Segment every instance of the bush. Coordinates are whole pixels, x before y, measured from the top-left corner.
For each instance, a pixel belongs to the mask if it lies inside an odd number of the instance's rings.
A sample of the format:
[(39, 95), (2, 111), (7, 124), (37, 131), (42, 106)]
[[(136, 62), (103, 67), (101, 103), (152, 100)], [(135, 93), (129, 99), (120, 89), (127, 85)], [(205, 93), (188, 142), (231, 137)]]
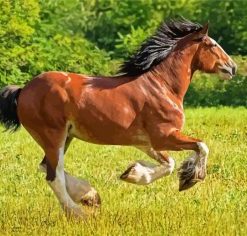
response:
[[(0, 51), (1, 55), (0, 66), (0, 85), (1, 87), (7, 84), (24, 84), (34, 76), (44, 71), (53, 70), (72, 71), (80, 73), (95, 74), (110, 74), (116, 68), (114, 61), (112, 61), (108, 53), (96, 47), (93, 43), (77, 34), (72, 34), (65, 24), (62, 28), (62, 23), (58, 24), (61, 11), (54, 15), (54, 10), (60, 10), (54, 7), (55, 2), (46, 6), (44, 2), (40, 5), (35, 0), (21, 0), (13, 1), (8, 0), (0, 1), (2, 7), (0, 10), (0, 25), (6, 25), (5, 29), (0, 30)], [(44, 8), (50, 10), (48, 14)]]

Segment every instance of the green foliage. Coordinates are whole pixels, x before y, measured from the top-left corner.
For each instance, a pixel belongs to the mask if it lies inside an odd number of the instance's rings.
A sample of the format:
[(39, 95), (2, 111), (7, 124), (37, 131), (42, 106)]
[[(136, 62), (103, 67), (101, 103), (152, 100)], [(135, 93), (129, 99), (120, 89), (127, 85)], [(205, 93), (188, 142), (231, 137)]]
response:
[(134, 27), (131, 27), (131, 30), (129, 34), (123, 35), (120, 33), (118, 33), (119, 37), (120, 38), (116, 40), (116, 49), (120, 55), (121, 54), (124, 57), (122, 58), (126, 58), (137, 49), (138, 45), (139, 45), (147, 38), (145, 30), (139, 27), (135, 29)]
[(197, 7), (198, 6), (193, 18), (197, 19), (201, 22), (209, 22), (211, 27), (210, 28), (210, 33), (223, 47), (228, 53), (234, 54), (238, 54), (247, 55), (247, 33), (246, 29), (247, 21), (247, 16), (246, 12), (247, 6), (247, 1), (240, 1), (230, 0), (226, 1), (208, 0), (203, 0), (197, 3)]
[[(28, 0), (0, 0), (0, 83), (1, 87), (7, 84), (24, 84), (34, 76), (44, 71), (53, 70), (71, 71), (81, 73), (104, 75), (108, 75), (116, 73), (118, 65), (137, 49), (142, 42), (155, 31), (156, 27), (165, 19), (179, 15), (200, 23), (210, 21), (210, 34), (225, 48), (228, 53), (247, 55), (247, 33), (245, 29), (247, 24), (247, 15), (244, 11), (247, 7), (247, 1), (192, 0), (188, 1), (184, 0), (173, 1), (167, 0), (140, 0), (136, 1), (128, 0), (119, 1), (113, 0)], [(208, 76), (200, 74), (194, 80), (185, 101), (187, 105), (215, 105), (219, 104), (232, 105), (246, 105), (246, 61), (245, 57), (239, 57), (238, 61), (240, 70), (239, 76), (230, 82), (221, 82)]]
[[(109, 54), (93, 45), (89, 40), (72, 31), (70, 20), (64, 16), (71, 17), (71, 13), (66, 15), (66, 11), (69, 9), (73, 12), (73, 8), (68, 8), (67, 1), (52, 1), (48, 2), (42, 1), (39, 3), (33, 0), (26, 0), (10, 1), (1, 1), (3, 6), (0, 10), (0, 25), (2, 26), (0, 30), (0, 53), (1, 57), (0, 64), (0, 85), (3, 86), (7, 84), (23, 84), (30, 80), (35, 75), (48, 70), (57, 70), (72, 71), (81, 73), (96, 74), (109, 74), (116, 66), (113, 60), (112, 62)], [(73, 6), (73, 2), (69, 3)]]
[(23, 77), (28, 75), (29, 71), (22, 71), (27, 62), (26, 61), (30, 53), (31, 46), (30, 41), (35, 31), (33, 27), (38, 22), (39, 18), (39, 10), (40, 12), (39, 4), (34, 0), (25, 1), (25, 0), (14, 1), (8, 0), (1, 0), (0, 3), (1, 6), (0, 11), (0, 58), (1, 56), (0, 65), (0, 76), (1, 84), (16, 83), (16, 80), (19, 80), (20, 84), (24, 82)]

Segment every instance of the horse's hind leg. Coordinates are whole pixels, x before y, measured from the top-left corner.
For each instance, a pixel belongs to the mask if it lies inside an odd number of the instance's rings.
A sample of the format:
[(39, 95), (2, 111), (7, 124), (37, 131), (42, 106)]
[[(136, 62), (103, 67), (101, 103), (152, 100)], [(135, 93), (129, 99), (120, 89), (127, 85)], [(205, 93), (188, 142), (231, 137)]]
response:
[[(45, 172), (46, 174), (47, 170), (47, 165), (46, 167), (47, 160), (46, 162), (47, 157), (45, 155), (39, 166), (40, 171)], [(64, 149), (64, 155), (65, 155), (71, 142), (73, 138), (72, 138), (68, 136), (66, 139)]]
[(70, 196), (73, 200), (74, 202), (83, 204), (83, 205), (99, 207), (101, 203), (101, 200), (99, 195), (97, 191), (92, 187), (88, 181), (81, 179), (75, 177), (65, 172), (65, 176), (66, 188)]
[[(101, 200), (99, 195), (97, 191), (90, 185), (88, 181), (81, 179), (79, 179), (73, 176), (66, 172), (64, 172), (65, 178), (65, 182), (67, 191), (74, 202), (78, 203), (82, 203), (84, 205), (92, 206), (96, 206), (96, 207), (100, 206)], [(40, 170), (46, 173), (47, 171), (46, 160), (46, 156), (45, 156), (40, 164)], [(72, 140), (72, 138), (71, 137), (67, 137), (65, 144), (64, 153), (65, 154)]]
[(49, 185), (55, 194), (67, 216), (74, 216), (82, 219), (85, 215), (83, 212), (81, 207), (74, 202), (70, 196), (67, 191), (65, 182), (64, 165), (64, 155), (65, 145), (67, 134), (66, 127), (62, 128), (51, 128), (41, 129), (40, 127), (36, 127), (36, 131), (28, 127), (27, 129), (30, 133), (40, 145), (43, 149), (45, 153), (46, 159), (46, 179)]
[(77, 217), (82, 217), (83, 213), (81, 209), (71, 198), (67, 191), (65, 182), (64, 165), (64, 146), (60, 146), (60, 147), (49, 148), (45, 149), (45, 151), (47, 159), (47, 175), (46, 179), (49, 185), (52, 189), (59, 201), (67, 216), (75, 215)]
[(166, 152), (155, 151), (154, 149), (150, 148), (138, 148), (147, 154), (150, 157), (160, 163), (160, 165), (156, 165), (141, 160), (129, 166), (128, 169), (119, 177), (124, 181), (136, 184), (144, 185), (149, 184), (158, 179), (165, 176), (170, 175), (173, 171), (174, 170), (175, 162)]

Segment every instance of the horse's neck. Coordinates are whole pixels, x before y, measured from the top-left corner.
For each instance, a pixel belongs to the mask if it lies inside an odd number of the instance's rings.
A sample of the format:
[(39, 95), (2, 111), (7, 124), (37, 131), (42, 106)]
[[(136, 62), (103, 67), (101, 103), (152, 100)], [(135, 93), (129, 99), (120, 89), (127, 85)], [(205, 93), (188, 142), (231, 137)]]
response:
[(149, 75), (150, 79), (158, 81), (161, 85), (161, 86), (165, 86), (167, 90), (168, 90), (175, 96), (182, 101), (188, 89), (194, 70), (193, 63), (193, 59), (196, 53), (197, 47), (193, 46), (185, 48), (181, 51), (177, 51), (172, 53), (162, 62), (151, 70)]

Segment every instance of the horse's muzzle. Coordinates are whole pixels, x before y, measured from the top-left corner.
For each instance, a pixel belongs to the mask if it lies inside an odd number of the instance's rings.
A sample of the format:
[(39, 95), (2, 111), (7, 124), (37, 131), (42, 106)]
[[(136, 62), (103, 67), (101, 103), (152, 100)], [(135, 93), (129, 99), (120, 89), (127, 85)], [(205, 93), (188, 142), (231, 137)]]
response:
[(218, 67), (220, 74), (223, 79), (232, 79), (233, 76), (235, 76), (237, 71), (237, 67), (236, 63), (231, 60), (226, 63), (222, 65), (219, 65)]

